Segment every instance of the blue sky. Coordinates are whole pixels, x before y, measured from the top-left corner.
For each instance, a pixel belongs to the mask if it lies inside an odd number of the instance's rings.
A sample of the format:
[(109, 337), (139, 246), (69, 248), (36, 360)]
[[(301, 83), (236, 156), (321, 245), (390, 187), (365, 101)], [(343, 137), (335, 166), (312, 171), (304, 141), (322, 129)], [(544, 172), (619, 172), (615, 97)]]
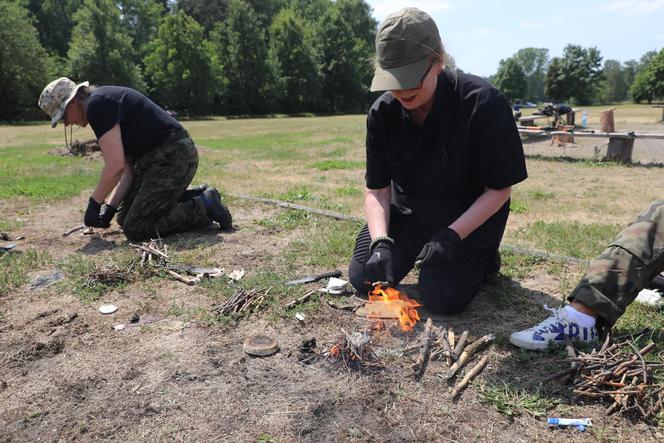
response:
[(632, 59), (638, 59), (649, 50), (661, 50), (664, 45), (664, 0), (577, 0), (529, 1), (497, 0), (366, 0), (373, 8), (375, 18), (380, 22), (388, 14), (407, 6), (417, 7), (427, 12), (435, 19), (447, 50), (455, 59), (459, 68), (477, 75), (487, 76), (495, 73), (500, 60), (509, 57), (522, 48), (529, 47), (548, 48), (550, 57), (560, 56), (568, 42), (586, 47), (597, 47), (604, 59), (613, 59), (623, 62)]

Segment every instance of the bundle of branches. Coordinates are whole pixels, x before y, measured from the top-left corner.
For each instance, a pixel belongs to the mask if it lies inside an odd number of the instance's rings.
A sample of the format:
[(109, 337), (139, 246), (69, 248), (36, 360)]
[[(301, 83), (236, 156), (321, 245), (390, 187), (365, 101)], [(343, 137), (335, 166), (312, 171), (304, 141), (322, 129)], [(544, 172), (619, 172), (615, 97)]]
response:
[(168, 264), (170, 259), (167, 253), (167, 246), (163, 245), (161, 241), (151, 240), (150, 241), (139, 244), (130, 243), (129, 246), (135, 249), (140, 255), (140, 265), (143, 267), (147, 265), (164, 266)]
[(367, 331), (349, 334), (342, 329), (343, 334), (330, 348), (322, 353), (323, 357), (329, 362), (333, 364), (342, 366), (347, 370), (370, 372), (380, 370), (384, 368), (382, 363), (371, 347), (371, 337)]
[(264, 292), (255, 289), (247, 290), (243, 288), (239, 288), (236, 292), (223, 303), (212, 308), (212, 311), (221, 316), (236, 314), (248, 314), (257, 310), (261, 307), (271, 289), (270, 287)]
[(664, 368), (662, 357), (658, 356), (656, 361), (646, 361), (645, 356), (653, 351), (655, 345), (653, 341), (641, 349), (629, 340), (610, 345), (608, 336), (600, 351), (594, 349), (589, 353), (580, 352), (578, 355), (568, 350), (571, 367), (567, 370), (554, 375), (561, 377), (572, 378), (573, 382), (572, 390), (577, 397), (594, 398), (609, 402), (606, 413), (623, 412), (633, 411), (645, 419), (656, 416), (662, 409), (664, 383), (657, 383), (654, 379), (654, 372)]

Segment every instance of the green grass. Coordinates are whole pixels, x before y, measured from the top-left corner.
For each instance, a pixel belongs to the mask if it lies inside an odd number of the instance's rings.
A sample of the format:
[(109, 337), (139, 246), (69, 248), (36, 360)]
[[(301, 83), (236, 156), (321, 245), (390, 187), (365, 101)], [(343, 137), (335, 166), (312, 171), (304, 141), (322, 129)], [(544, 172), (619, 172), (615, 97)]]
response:
[(355, 187), (349, 186), (348, 186), (340, 188), (336, 189), (335, 193), (339, 196), (343, 196), (354, 197), (362, 195), (363, 191)]
[(96, 181), (100, 167), (100, 163), (87, 161), (79, 157), (62, 157), (48, 155), (49, 145), (31, 145), (18, 148), (2, 148), (3, 160), (0, 164), (0, 198), (28, 197), (37, 200), (54, 200), (66, 198), (79, 194), (82, 190), (93, 186)]
[(6, 253), (0, 253), (0, 297), (10, 294), (14, 290), (28, 281), (28, 276), (31, 271), (39, 270), (40, 267), (50, 264), (52, 260), (47, 251), (28, 250), (21, 253), (14, 251)]
[[(93, 278), (91, 278), (96, 272), (111, 269), (123, 271), (127, 269), (130, 261), (134, 258), (130, 250), (126, 250), (118, 252), (117, 257), (119, 264), (111, 257), (106, 257), (100, 260), (80, 254), (73, 254), (61, 262), (60, 266), (65, 273), (66, 279), (58, 283), (62, 288), (72, 293), (83, 302), (91, 302), (101, 299), (106, 293), (117, 289), (121, 290), (127, 286), (129, 282), (121, 281), (105, 283)], [(137, 271), (130, 275), (133, 281), (137, 275), (141, 275), (142, 271)]]
[(257, 224), (266, 228), (276, 231), (292, 230), (298, 227), (305, 225), (312, 216), (313, 215), (305, 211), (291, 210), (286, 210), (288, 211), (281, 212), (276, 216), (259, 220)]
[(319, 161), (313, 164), (313, 167), (321, 171), (334, 170), (353, 169), (364, 168), (364, 161), (342, 160), (337, 159), (335, 160), (329, 159), (331, 160), (325, 160)]
[(598, 223), (584, 224), (566, 221), (556, 222), (547, 222), (538, 220), (516, 234), (517, 238), (522, 238), (535, 242), (546, 251), (563, 255), (579, 258), (591, 258), (603, 250), (621, 229), (619, 224), (602, 224)]
[(493, 405), (497, 411), (510, 417), (520, 415), (524, 412), (535, 417), (542, 417), (546, 415), (547, 411), (555, 407), (558, 403), (556, 400), (543, 397), (540, 391), (530, 392), (524, 389), (518, 388), (511, 384), (503, 382), (502, 384), (488, 384), (482, 387), (481, 392), (481, 398), (483, 402)]
[(555, 197), (555, 193), (550, 191), (545, 191), (541, 189), (537, 188), (539, 189), (530, 190), (528, 193), (531, 198), (535, 200), (544, 201), (552, 199)]
[(527, 210), (527, 206), (524, 202), (517, 200), (513, 197), (510, 201), (510, 212), (514, 213), (515, 214), (522, 214), (526, 212)]

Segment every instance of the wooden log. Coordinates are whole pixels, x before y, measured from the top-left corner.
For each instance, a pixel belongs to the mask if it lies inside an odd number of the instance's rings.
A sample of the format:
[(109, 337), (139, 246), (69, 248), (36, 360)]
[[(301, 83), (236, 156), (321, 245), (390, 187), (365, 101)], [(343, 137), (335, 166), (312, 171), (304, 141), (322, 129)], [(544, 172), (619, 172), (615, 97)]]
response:
[(423, 334), (424, 336), (424, 342), (422, 346), (416, 362), (413, 366), (415, 372), (415, 376), (416, 380), (420, 379), (424, 373), (428, 364), (431, 351), (432, 335), (432, 318), (428, 317)]
[(486, 365), (490, 356), (488, 354), (483, 356), (479, 363), (472, 368), (463, 378), (457, 385), (455, 385), (452, 391), (452, 397), (453, 399), (458, 396), (463, 389), (467, 386), (471, 379), (477, 375)]
[(615, 127), (613, 111), (616, 109), (614, 108), (604, 111), (600, 115), (600, 131), (605, 132), (615, 132)]
[(634, 139), (610, 137), (606, 156), (605, 160), (618, 162), (619, 163), (631, 163), (634, 141)]

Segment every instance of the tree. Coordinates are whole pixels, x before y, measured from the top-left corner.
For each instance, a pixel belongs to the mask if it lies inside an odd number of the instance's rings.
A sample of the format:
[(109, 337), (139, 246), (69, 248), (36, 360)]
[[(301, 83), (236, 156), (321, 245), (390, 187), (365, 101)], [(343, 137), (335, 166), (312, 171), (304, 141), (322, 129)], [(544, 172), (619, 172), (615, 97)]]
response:
[(223, 84), (211, 44), (205, 40), (202, 26), (183, 12), (179, 12), (162, 18), (158, 30), (158, 35), (148, 46), (145, 61), (145, 75), (150, 87), (151, 95), (161, 104), (169, 108), (174, 108), (193, 113), (210, 111), (215, 97), (221, 93)]
[(146, 88), (141, 76), (140, 70), (135, 62), (135, 53), (132, 47), (132, 41), (128, 34), (128, 29), (123, 25), (118, 7), (113, 0), (84, 0), (84, 4), (74, 15), (75, 26), (72, 33), (72, 39), (68, 54), (71, 75), (77, 79), (86, 79), (93, 83), (104, 84), (115, 84), (133, 87), (141, 90)]
[(36, 105), (40, 93), (48, 81), (48, 68), (49, 58), (47, 52), (40, 44), (37, 31), (30, 17), (27, 9), (13, 2), (0, 1), (0, 120), (8, 120), (20, 117), (43, 115)]
[(500, 61), (498, 70), (494, 80), (494, 84), (497, 89), (501, 91), (506, 98), (511, 101), (518, 98), (523, 98), (527, 92), (527, 84), (526, 77), (523, 70), (515, 58), (509, 58)]
[(549, 60), (548, 53), (548, 49), (542, 48), (534, 48), (530, 47), (521, 49), (513, 56), (516, 62), (521, 68), (526, 78), (527, 87), (525, 93), (521, 98), (531, 101), (538, 102), (544, 100), (544, 80), (546, 72), (546, 67)]
[(65, 58), (71, 37), (71, 31), (74, 25), (73, 17), (75, 12), (79, 9), (83, 1), (81, 0), (25, 0), (25, 4), (36, 19), (36, 26), (42, 46), (53, 53)]
[(363, 79), (363, 71), (369, 69), (369, 57), (364, 46), (358, 44), (352, 33), (350, 24), (346, 21), (338, 8), (330, 8), (321, 18), (317, 27), (317, 36), (320, 68), (323, 78), (322, 97), (324, 110), (330, 113), (360, 111), (366, 102), (368, 84)]
[(265, 112), (269, 111), (272, 105), (271, 101), (275, 88), (275, 68), (268, 59), (268, 50), (264, 38), (263, 32), (259, 25), (258, 20), (251, 6), (243, 0), (230, 0), (228, 7), (228, 15), (225, 22), (217, 24), (211, 33), (211, 39), (215, 44), (218, 57), (223, 69), (223, 76), (228, 82), (228, 88), (223, 97), (226, 110), (232, 113), (243, 113), (248, 114)]
[[(585, 49), (580, 46), (570, 44), (565, 47), (562, 58), (551, 60), (545, 81), (545, 89), (549, 91), (550, 97), (559, 100), (571, 100), (579, 104), (589, 104), (597, 95), (600, 81), (603, 77), (601, 67), (602, 57), (596, 48)], [(556, 60), (556, 67), (551, 71), (554, 60)]]
[(280, 96), (280, 102), (285, 112), (298, 112), (313, 109), (320, 94), (320, 73), (318, 69), (314, 47), (307, 36), (307, 24), (301, 16), (294, 10), (290, 8), (281, 10), (274, 19), (270, 28), (270, 58), (274, 60), (278, 70), (283, 92)]
[(147, 52), (148, 43), (156, 37), (160, 17), (164, 14), (164, 5), (154, 0), (122, 0), (117, 2), (121, 12), (122, 22), (127, 29), (132, 42), (133, 49), (136, 57), (135, 62), (142, 64)]
[(206, 35), (213, 29), (215, 24), (225, 21), (229, 0), (178, 0), (176, 4), (176, 10), (185, 12), (189, 16), (194, 18), (197, 22), (203, 26)]
[(649, 52), (647, 59), (641, 58), (647, 63), (643, 68), (639, 70), (631, 87), (631, 93), (633, 98), (636, 103), (646, 100), (649, 104), (655, 99), (660, 98), (664, 98), (664, 47), (660, 52), (653, 55)]
[(606, 103), (621, 102), (627, 98), (628, 89), (623, 68), (620, 62), (615, 60), (606, 60), (603, 69), (605, 79), (603, 81), (600, 93), (600, 98), (602, 102)]

